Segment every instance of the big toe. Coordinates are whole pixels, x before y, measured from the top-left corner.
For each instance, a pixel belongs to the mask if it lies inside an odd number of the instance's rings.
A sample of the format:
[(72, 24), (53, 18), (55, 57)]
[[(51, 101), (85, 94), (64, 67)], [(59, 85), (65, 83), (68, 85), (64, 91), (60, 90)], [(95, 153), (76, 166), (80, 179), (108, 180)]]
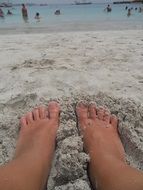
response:
[(51, 102), (50, 102), (48, 106), (49, 118), (52, 119), (58, 119), (59, 118), (60, 110), (60, 106), (57, 102), (53, 101)]
[(26, 117), (23, 116), (20, 120), (20, 123), (22, 127), (23, 127), (27, 126), (27, 122)]

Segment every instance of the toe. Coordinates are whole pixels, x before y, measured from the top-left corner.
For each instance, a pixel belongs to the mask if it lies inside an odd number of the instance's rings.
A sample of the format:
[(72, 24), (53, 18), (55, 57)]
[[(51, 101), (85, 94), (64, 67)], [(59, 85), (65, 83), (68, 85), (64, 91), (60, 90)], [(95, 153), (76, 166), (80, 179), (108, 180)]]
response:
[(37, 109), (36, 107), (33, 111), (33, 116), (35, 121), (40, 119), (40, 115), (38, 107)]
[(33, 113), (32, 112), (28, 112), (26, 116), (26, 119), (28, 124), (33, 123), (34, 119), (33, 117)]
[(43, 106), (41, 106), (37, 109), (39, 109), (39, 113), (40, 119), (45, 119), (46, 117), (46, 108)]
[(109, 124), (110, 123), (110, 119), (111, 115), (109, 110), (107, 108), (104, 113), (104, 121)]
[(54, 102), (50, 102), (48, 106), (49, 118), (52, 119), (58, 119), (59, 117), (60, 111), (60, 107), (58, 103), (53, 101)]
[(105, 109), (103, 107), (99, 107), (97, 110), (97, 114), (99, 119), (102, 120), (103, 120), (104, 116)]
[(20, 120), (20, 123), (22, 127), (28, 126), (27, 125), (26, 117), (22, 117)]
[(89, 117), (92, 119), (96, 119), (97, 116), (96, 111), (96, 105), (94, 104), (90, 104), (89, 107)]
[(79, 120), (87, 120), (88, 118), (88, 108), (84, 103), (80, 102), (80, 104), (79, 102), (76, 108), (76, 112)]
[(111, 117), (111, 121), (110, 121), (112, 126), (116, 128), (117, 128), (118, 122), (118, 117), (117, 119), (116, 115), (112, 115)]

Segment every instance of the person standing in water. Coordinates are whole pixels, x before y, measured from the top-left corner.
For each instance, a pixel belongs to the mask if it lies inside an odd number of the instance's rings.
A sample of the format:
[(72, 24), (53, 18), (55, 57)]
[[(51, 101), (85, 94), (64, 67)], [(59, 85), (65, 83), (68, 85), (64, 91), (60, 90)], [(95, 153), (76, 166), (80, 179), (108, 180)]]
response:
[(111, 6), (108, 4), (108, 5), (104, 10), (104, 11), (111, 12), (112, 10)]
[(3, 18), (4, 18), (4, 13), (2, 9), (0, 7), (0, 17)]
[(35, 20), (36, 18), (37, 22), (40, 22), (41, 16), (40, 18), (40, 13), (38, 11), (35, 16)]
[(28, 20), (28, 12), (26, 7), (25, 4), (22, 4), (22, 15), (24, 20)]
[(131, 9), (128, 9), (127, 17), (128, 15), (128, 17), (131, 16)]

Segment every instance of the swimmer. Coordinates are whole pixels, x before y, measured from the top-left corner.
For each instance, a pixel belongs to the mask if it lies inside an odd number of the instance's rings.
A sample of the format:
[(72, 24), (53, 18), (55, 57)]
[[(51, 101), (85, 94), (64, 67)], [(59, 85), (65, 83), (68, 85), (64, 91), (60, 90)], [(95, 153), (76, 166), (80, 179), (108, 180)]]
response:
[(112, 10), (111, 6), (108, 4), (108, 5), (104, 10), (104, 11), (111, 12)]
[(128, 9), (127, 17), (128, 15), (128, 17), (131, 16), (131, 9)]
[(9, 9), (7, 12), (7, 15), (12, 15), (12, 13)]
[(2, 9), (0, 7), (0, 17), (3, 18), (4, 18), (4, 13)]
[(35, 19), (39, 21), (40, 21), (40, 17), (41, 18), (39, 13), (37, 12), (35, 16)]
[(60, 10), (56, 10), (55, 13), (55, 15), (60, 15), (61, 13), (61, 11)]

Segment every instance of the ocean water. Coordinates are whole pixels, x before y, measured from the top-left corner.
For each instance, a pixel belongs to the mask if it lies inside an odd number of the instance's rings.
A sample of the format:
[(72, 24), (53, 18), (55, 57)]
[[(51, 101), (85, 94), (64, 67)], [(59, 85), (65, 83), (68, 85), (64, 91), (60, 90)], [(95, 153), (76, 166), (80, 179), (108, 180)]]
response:
[[(139, 11), (134, 11), (135, 7), (143, 7), (143, 4), (125, 4), (117, 5), (111, 4), (112, 8), (112, 12), (110, 14), (103, 10), (106, 8), (107, 4), (102, 4), (80, 5), (60, 5), (38, 6), (28, 6), (27, 8), (29, 17), (27, 22), (24, 21), (21, 15), (21, 7), (14, 7), (9, 9), (13, 12), (13, 15), (11, 16), (6, 15), (8, 9), (7, 8), (3, 8), (4, 14), (5, 12), (5, 17), (4, 19), (0, 18), (0, 28), (23, 27), (50, 27), (48, 28), (55, 26), (68, 28), (72, 27), (76, 27), (78, 29), (82, 28), (83, 29), (93, 28), (97, 29), (101, 27), (101, 28), (110, 29), (118, 27), (123, 29), (124, 28), (128, 28), (132, 29), (136, 28), (143, 29), (143, 12), (139, 14)], [(130, 17), (127, 16), (127, 10), (125, 10), (126, 5), (130, 8), (133, 7), (132, 13)], [(39, 12), (41, 17), (40, 22), (38, 22), (34, 19), (36, 12)], [(57, 16), (53, 14), (57, 8), (61, 10), (61, 15)]]

